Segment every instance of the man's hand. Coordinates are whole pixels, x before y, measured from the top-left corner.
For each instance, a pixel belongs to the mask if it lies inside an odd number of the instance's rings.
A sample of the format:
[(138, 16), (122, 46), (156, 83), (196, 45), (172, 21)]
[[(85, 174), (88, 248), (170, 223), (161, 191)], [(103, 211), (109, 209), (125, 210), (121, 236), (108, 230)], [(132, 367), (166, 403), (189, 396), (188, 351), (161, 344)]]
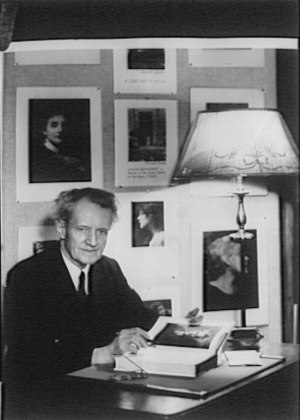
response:
[(125, 329), (121, 330), (119, 334), (118, 334), (113, 342), (113, 350), (114, 354), (122, 354), (126, 352), (136, 353), (141, 348), (145, 348), (148, 346), (146, 341), (150, 339), (147, 332), (140, 328), (136, 327), (136, 328)]

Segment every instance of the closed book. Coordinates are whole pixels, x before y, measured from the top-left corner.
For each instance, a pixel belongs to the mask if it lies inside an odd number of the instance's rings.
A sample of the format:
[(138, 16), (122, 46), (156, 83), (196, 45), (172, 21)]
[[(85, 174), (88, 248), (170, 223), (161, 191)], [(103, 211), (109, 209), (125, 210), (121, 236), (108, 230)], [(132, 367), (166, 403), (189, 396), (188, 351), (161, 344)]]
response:
[(159, 345), (141, 349), (137, 354), (132, 354), (128, 353), (115, 357), (115, 371), (135, 371), (141, 369), (151, 374), (178, 376), (187, 377), (195, 377), (201, 373), (217, 366), (217, 354), (212, 354), (209, 350), (194, 348), (188, 348), (172, 346), (162, 346)]

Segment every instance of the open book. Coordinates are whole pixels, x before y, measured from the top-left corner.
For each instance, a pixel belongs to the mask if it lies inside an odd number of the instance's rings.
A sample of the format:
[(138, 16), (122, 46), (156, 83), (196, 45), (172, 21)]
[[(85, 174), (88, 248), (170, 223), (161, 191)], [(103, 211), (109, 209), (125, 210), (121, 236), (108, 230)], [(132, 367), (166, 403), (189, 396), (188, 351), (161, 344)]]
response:
[(165, 375), (195, 377), (202, 372), (217, 366), (217, 353), (223, 345), (234, 323), (219, 325), (207, 325), (203, 324), (192, 327), (186, 319), (170, 317), (159, 317), (157, 321), (148, 334), (153, 343), (148, 348), (139, 350), (137, 354), (126, 353), (125, 355), (116, 357), (115, 371), (134, 371), (140, 369), (144, 370), (149, 373)]
[(188, 320), (180, 318), (170, 317), (164, 317), (160, 316), (152, 328), (148, 333), (151, 340), (156, 344), (170, 346), (189, 347), (203, 349), (207, 349), (212, 354), (216, 354), (220, 349), (228, 336), (234, 325), (233, 322), (222, 323), (216, 324), (212, 323), (206, 324), (204, 322), (199, 325), (190, 325)]

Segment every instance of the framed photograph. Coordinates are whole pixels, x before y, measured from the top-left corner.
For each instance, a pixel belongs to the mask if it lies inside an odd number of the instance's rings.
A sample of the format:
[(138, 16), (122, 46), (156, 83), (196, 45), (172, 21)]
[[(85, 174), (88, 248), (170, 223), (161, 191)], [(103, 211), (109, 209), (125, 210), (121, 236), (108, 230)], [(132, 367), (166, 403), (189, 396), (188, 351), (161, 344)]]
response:
[(255, 89), (247, 88), (243, 89), (237, 88), (191, 88), (190, 95), (190, 107), (191, 105), (190, 114), (191, 122), (193, 122), (196, 116), (199, 111), (219, 111), (225, 109), (259, 108), (264, 108), (265, 104), (263, 89)]
[(153, 287), (145, 288), (141, 288), (138, 292), (146, 306), (155, 311), (159, 316), (165, 316), (180, 317), (180, 299), (179, 286), (175, 285), (168, 285), (166, 286)]
[(25, 259), (39, 252), (41, 252), (46, 248), (54, 246), (57, 242), (59, 238), (55, 226), (42, 226), (24, 227), (19, 228), (18, 233), (18, 261)]
[(250, 226), (247, 230), (254, 234), (254, 238), (240, 243), (231, 241), (227, 235), (236, 231), (236, 226), (223, 223), (213, 223), (208, 219), (207, 222), (200, 225), (193, 225), (192, 236), (192, 259), (191, 263), (192, 269), (192, 306), (198, 306), (208, 316), (230, 320), (236, 316), (239, 321), (240, 310), (245, 308), (247, 325), (268, 325), (268, 274), (266, 268), (267, 242), (265, 236), (264, 221), (256, 221), (255, 226)]
[(165, 245), (164, 234), (164, 201), (149, 201), (147, 202), (132, 202), (132, 247), (138, 247), (157, 246), (161, 247)]
[(52, 200), (61, 191), (71, 187), (102, 186), (101, 104), (100, 89), (93, 87), (72, 88), (68, 87), (30, 87), (30, 88), (17, 88), (17, 119), (16, 124), (17, 146), (17, 201), (23, 202)]
[(117, 187), (136, 186), (162, 186), (169, 185), (170, 179), (176, 162), (178, 150), (177, 127), (177, 101), (173, 100), (115, 100), (115, 184)]
[(170, 299), (156, 299), (152, 300), (144, 301), (144, 303), (148, 308), (152, 310), (160, 316), (172, 316), (172, 300)]
[(243, 48), (229, 49), (225, 48), (215, 49), (203, 48), (205, 49), (189, 49), (188, 53), (189, 59), (189, 65), (192, 67), (264, 67), (265, 63), (264, 49), (247, 48)]
[(258, 293), (257, 254), (257, 229), (250, 232), (254, 235), (252, 240), (248, 240), (237, 242), (232, 241), (229, 236), (232, 231), (207, 231), (203, 232), (203, 308), (205, 312), (213, 311), (258, 308), (259, 304)]
[(159, 48), (151, 49), (114, 49), (114, 89), (115, 93), (153, 93), (176, 94), (177, 90), (176, 49), (163, 49)]
[[(158, 279), (158, 282), (167, 280), (172, 283), (178, 275), (179, 249), (180, 245), (178, 235), (179, 235), (177, 222), (178, 212), (178, 197), (175, 191), (168, 189), (151, 191), (151, 197), (149, 197), (149, 193), (144, 191), (138, 192), (122, 192), (117, 194), (120, 210), (119, 209), (120, 217), (117, 223), (115, 223), (109, 233), (108, 239), (105, 251), (106, 255), (110, 256), (118, 260), (126, 276), (134, 286), (137, 285), (153, 283), (153, 279)], [(163, 219), (163, 230), (158, 230), (156, 237), (149, 235), (146, 218), (139, 220), (144, 227), (142, 230), (138, 220), (140, 207), (147, 211), (148, 204), (154, 205), (156, 214), (154, 218), (159, 218), (159, 224), (155, 219), (155, 225), (162, 229), (162, 217)], [(156, 246), (150, 244), (151, 238), (155, 240)], [(151, 216), (149, 212), (149, 220)], [(134, 265), (132, 261), (136, 262)]]
[(15, 52), (15, 64), (18, 65), (76, 65), (81, 64), (85, 65), (92, 64), (100, 64), (100, 50), (57, 50), (53, 51), (49, 50), (37, 51), (19, 51)]

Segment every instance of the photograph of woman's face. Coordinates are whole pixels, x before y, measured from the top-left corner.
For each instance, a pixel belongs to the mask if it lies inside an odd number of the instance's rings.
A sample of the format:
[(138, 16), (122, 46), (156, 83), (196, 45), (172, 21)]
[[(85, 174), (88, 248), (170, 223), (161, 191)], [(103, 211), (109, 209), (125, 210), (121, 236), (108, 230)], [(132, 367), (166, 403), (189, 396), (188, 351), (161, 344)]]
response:
[(216, 310), (241, 309), (258, 307), (258, 292), (257, 259), (256, 230), (253, 239), (242, 242), (234, 242), (229, 238), (230, 231), (218, 231), (216, 232), (204, 232), (204, 244), (203, 285), (204, 305), (205, 311)]
[(63, 137), (65, 122), (66, 121), (63, 115), (54, 115), (47, 120), (46, 128), (44, 132), (43, 133), (50, 142), (55, 145), (59, 145), (63, 141)]
[(140, 210), (139, 214), (137, 218), (140, 228), (143, 229), (147, 227), (147, 226), (151, 224), (151, 215), (148, 215), (141, 210)]
[(160, 201), (154, 201), (148, 202), (132, 203), (132, 236), (133, 240), (132, 242), (134, 247), (143, 246), (164, 246), (164, 203)]
[(29, 177), (31, 183), (72, 182), (91, 182), (91, 139), (90, 116), (90, 103), (89, 99), (55, 99), (30, 99), (29, 104)]

